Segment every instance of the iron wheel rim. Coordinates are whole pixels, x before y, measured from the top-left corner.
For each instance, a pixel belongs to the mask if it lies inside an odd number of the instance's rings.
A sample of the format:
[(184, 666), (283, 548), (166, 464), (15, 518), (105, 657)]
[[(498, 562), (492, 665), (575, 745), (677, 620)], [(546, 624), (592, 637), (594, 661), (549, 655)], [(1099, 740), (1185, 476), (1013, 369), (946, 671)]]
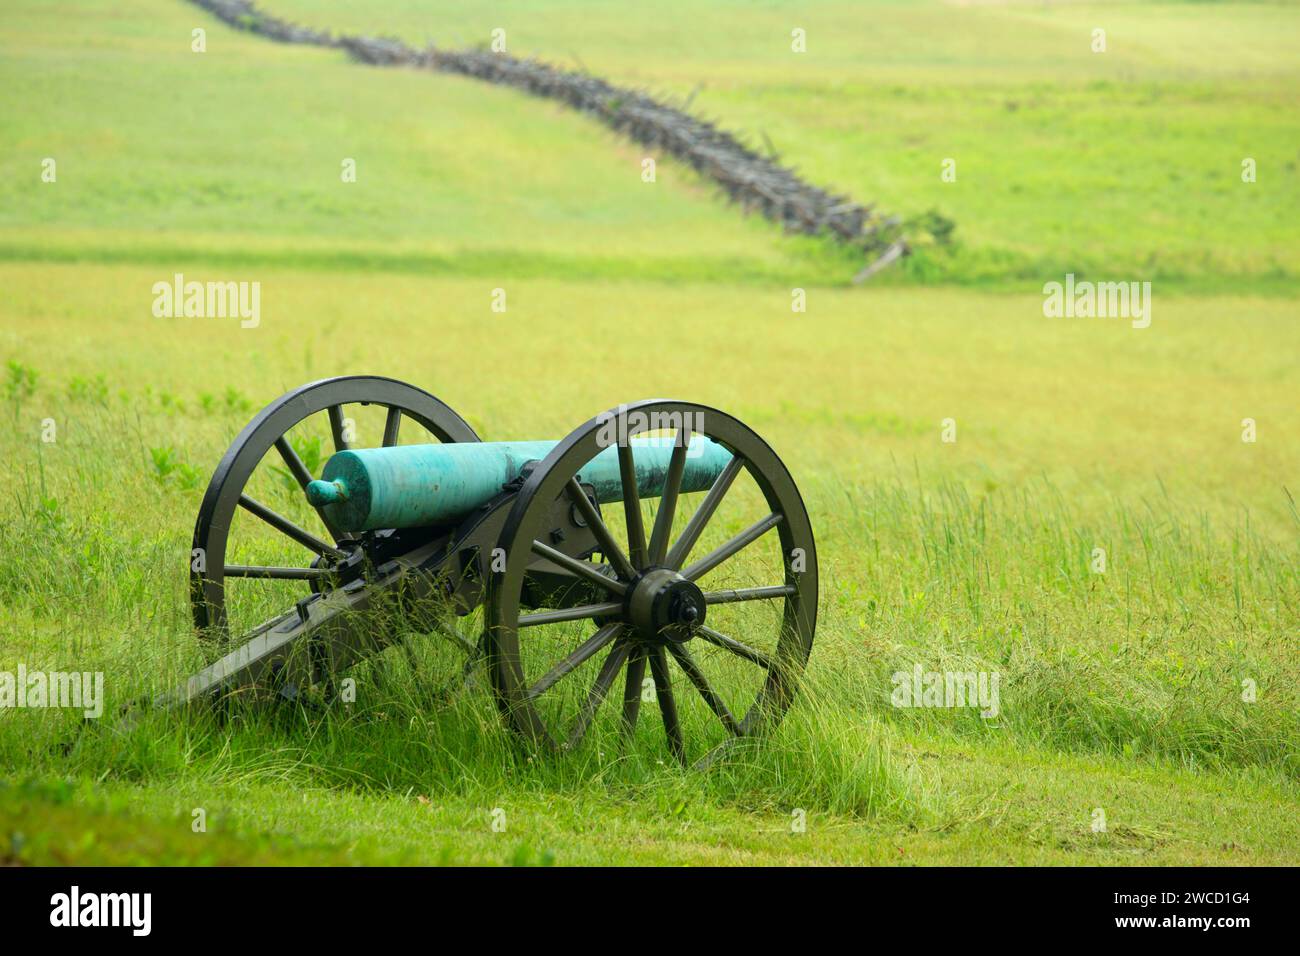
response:
[[(723, 740), (757, 735), (779, 722), (792, 702), (812, 647), (815, 630), (818, 590), (815, 543), (805, 504), (787, 468), (762, 437), (736, 419), (716, 409), (692, 403), (668, 400), (649, 400), (623, 406), (596, 417), (574, 430), (534, 469), (524, 483), (503, 527), (499, 542), (506, 551), (505, 569), (494, 575), (484, 619), (491, 656), (490, 672), (497, 702), (509, 727), (527, 741), (551, 750), (573, 748), (584, 737), (591, 715), (576, 734), (562, 735), (538, 713), (530, 687), (526, 679), (520, 640), (521, 596), (533, 543), (543, 536), (548, 509), (584, 465), (602, 448), (598, 438), (610, 415), (644, 413), (643, 420), (654, 421), (654, 413), (683, 416), (678, 421), (706, 423), (692, 430), (721, 444), (740, 461), (691, 544), (696, 542), (737, 473), (747, 471), (779, 523), (772, 525), (780, 536), (786, 592), (775, 659), (769, 661), (766, 678), (743, 718), (730, 718), (741, 729)], [(639, 705), (629, 700), (633, 679), (648, 666), (653, 674), (670, 750), (684, 762), (686, 748), (679, 729), (675, 741), (666, 707), (676, 707), (667, 673), (670, 659), (682, 674), (687, 666), (672, 647), (651, 650), (616, 635), (607, 642), (611, 648), (592, 691), (599, 709), (620, 673), (628, 676), (624, 696), (624, 719), (634, 726)], [(803, 553), (802, 571), (791, 570), (796, 549)], [(691, 566), (683, 563), (692, 554), (689, 549), (677, 558), (683, 573)], [(614, 568), (621, 584), (632, 584), (625, 570)], [(729, 721), (706, 699), (726, 730)], [(626, 439), (649, 429), (629, 427)], [(672, 556), (677, 548), (658, 541), (658, 545)]]
[[(395, 379), (380, 376), (354, 375), (319, 380), (296, 388), (267, 405), (241, 430), (215, 468), (200, 505), (192, 541), (192, 550), (202, 549), (202, 570), (196, 569), (192, 551), (190, 566), (191, 609), (195, 627), (203, 638), (222, 644), (230, 642), (225, 595), (227, 545), (232, 521), (250, 478), (267, 455), (286, 444), (286, 435), (295, 426), (321, 412), (330, 415), (335, 452), (348, 445), (341, 440), (335, 410), (350, 404), (376, 405), (389, 409), (383, 441), (388, 442), (394, 408), (399, 411), (398, 426), (403, 417), (413, 420), (443, 442), (480, 441), (472, 427), (451, 408), (428, 392)], [(301, 475), (286, 461), (302, 485)], [(343, 542), (333, 534), (335, 547)]]

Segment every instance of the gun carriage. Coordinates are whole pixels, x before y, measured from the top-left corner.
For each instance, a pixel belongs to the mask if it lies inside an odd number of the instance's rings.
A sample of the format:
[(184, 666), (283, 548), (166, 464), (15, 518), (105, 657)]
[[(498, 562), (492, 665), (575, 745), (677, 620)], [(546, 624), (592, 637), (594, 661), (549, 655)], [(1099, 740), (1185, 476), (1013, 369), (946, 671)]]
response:
[[(413, 621), (451, 638), (466, 654), (465, 673), (482, 666), (508, 727), (541, 748), (578, 747), (622, 677), (620, 734), (634, 735), (642, 700), (658, 703), (668, 749), (682, 761), (695, 747), (680, 711), (684, 693), (708, 710), (694, 724), (709, 751), (720, 741), (760, 733), (780, 720), (789, 706), (813, 644), (817, 602), (817, 562), (812, 530), (799, 492), (783, 463), (757, 433), (722, 411), (687, 402), (651, 399), (593, 417), (560, 441), (486, 442), (450, 407), (418, 388), (383, 377), (347, 376), (303, 385), (269, 404), (242, 430), (216, 468), (201, 504), (195, 528), (190, 573), (194, 624), (217, 659), (157, 703), (169, 706), (230, 698), (327, 696), (348, 667), (409, 637)], [(245, 631), (230, 610), (237, 591), (266, 583), (300, 590), (286, 610)], [(245, 548), (233, 531), (248, 520), (302, 548), (303, 563), (240, 563)], [(711, 580), (765, 543), (770, 554), (761, 580), (710, 586)], [(326, 423), (334, 452), (314, 475), (294, 437)], [(375, 447), (363, 448), (350, 431), (349, 408), (377, 408), (384, 420)], [(254, 497), (258, 473), (278, 469), (296, 510)], [(729, 515), (719, 534), (720, 508), (742, 475), (748, 476), (750, 519)], [(724, 627), (724, 610), (741, 608), (761, 612)], [(475, 637), (466, 637), (453, 622), (482, 618)]]

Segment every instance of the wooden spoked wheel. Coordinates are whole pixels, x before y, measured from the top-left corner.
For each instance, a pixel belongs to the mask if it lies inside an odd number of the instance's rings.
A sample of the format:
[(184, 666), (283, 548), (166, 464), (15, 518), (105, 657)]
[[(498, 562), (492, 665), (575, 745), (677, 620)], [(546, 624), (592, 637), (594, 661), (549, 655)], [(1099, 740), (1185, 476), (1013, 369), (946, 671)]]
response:
[[(315, 590), (327, 587), (358, 546), (356, 537), (336, 533), (317, 511), (308, 524), (278, 510), (274, 503), (253, 497), (254, 476), (268, 469), (278, 469), (287, 487), (284, 498), (300, 511), (312, 511), (301, 491), (315, 477), (290, 438), (291, 430), (310, 426), (317, 417), (322, 430), (327, 427), (332, 452), (367, 443), (348, 433), (354, 406), (379, 406), (383, 411), (383, 424), (372, 429), (370, 445), (397, 445), (404, 421), (409, 420), (432, 436), (421, 440), (456, 442), (480, 440), (470, 425), (445, 404), (423, 390), (387, 377), (345, 376), (314, 382), (293, 390), (265, 407), (238, 435), (214, 471), (201, 504), (194, 532), (190, 565), (191, 601), (194, 623), (203, 636), (224, 644), (237, 628), (229, 621), (227, 589), (233, 581), (301, 581)], [(231, 535), (232, 523), (241, 510), (298, 547), (301, 564), (243, 564), (232, 561), (237, 549)]]
[[(778, 722), (789, 707), (810, 652), (815, 629), (818, 588), (815, 546), (807, 511), (790, 474), (773, 450), (745, 424), (715, 409), (684, 402), (654, 400), (621, 407), (579, 426), (533, 469), (521, 489), (500, 535), (506, 568), (494, 576), (485, 612), (492, 678), (498, 704), (510, 726), (528, 740), (547, 748), (574, 748), (595, 735), (623, 743), (638, 737), (638, 716), (644, 701), (658, 703), (667, 749), (680, 760), (710, 753), (728, 740), (755, 735)], [(595, 586), (602, 601), (552, 609), (522, 607), (529, 564), (541, 556)], [(674, 445), (660, 498), (642, 503), (638, 494), (633, 437), (663, 422), (681, 423), (666, 438)], [(680, 490), (690, 434), (704, 435), (731, 451), (732, 460), (693, 507)], [(594, 534), (602, 562), (560, 556), (548, 543), (556, 499), (565, 495)], [(623, 500), (599, 510), (583, 492), (579, 476), (616, 430)], [(621, 715), (601, 706), (613, 691), (622, 702)]]

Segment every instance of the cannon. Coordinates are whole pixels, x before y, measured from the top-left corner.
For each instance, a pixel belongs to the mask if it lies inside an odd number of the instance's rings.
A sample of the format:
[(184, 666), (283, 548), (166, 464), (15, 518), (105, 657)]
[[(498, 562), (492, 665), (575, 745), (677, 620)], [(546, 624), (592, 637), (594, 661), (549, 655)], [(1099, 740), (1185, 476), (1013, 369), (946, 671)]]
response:
[[(622, 740), (635, 739), (642, 701), (658, 703), (667, 749), (682, 762), (698, 744), (706, 756), (735, 739), (759, 734), (778, 723), (790, 705), (812, 648), (818, 597), (816, 550), (808, 514), (790, 473), (766, 442), (740, 421), (716, 409), (683, 401), (651, 400), (620, 406), (585, 422), (560, 441), (486, 442), (452, 409), (422, 389), (382, 376), (344, 376), (303, 385), (269, 404), (241, 431), (217, 466), (200, 504), (190, 557), (191, 614), (212, 663), (154, 702), (165, 707), (237, 699), (330, 700), (347, 669), (420, 633), (438, 633), (464, 654), (463, 676), (482, 670), (507, 727), (541, 749), (576, 749), (598, 724)], [(239, 593), (249, 588), (286, 588), (280, 611), (258, 623), (241, 621)], [(349, 409), (375, 409), (370, 448), (355, 435)], [(621, 716), (601, 707), (623, 677)], [(298, 561), (248, 562), (268, 549), (276, 556), (298, 551)], [(255, 609), (275, 600), (261, 593), (243, 602)], [(257, 542), (242, 541), (240, 529), (256, 531)]]

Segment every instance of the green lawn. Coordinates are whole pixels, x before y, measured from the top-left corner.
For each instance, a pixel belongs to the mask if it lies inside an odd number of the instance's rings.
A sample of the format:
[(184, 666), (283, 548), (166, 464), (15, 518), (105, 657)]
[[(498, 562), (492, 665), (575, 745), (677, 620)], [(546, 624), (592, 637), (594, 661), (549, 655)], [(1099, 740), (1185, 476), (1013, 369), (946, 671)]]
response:
[[(268, 9), (308, 24), (464, 45), (485, 42), (494, 26), (506, 28), (509, 47), (679, 97), (762, 146), (764, 135), (810, 178), (909, 218), (934, 209), (957, 221), (956, 249), (921, 249), (899, 276), (1032, 290), (1067, 271), (1104, 279), (1147, 279), (1167, 288), (1284, 292), (1293, 286), (1300, 250), (1289, 212), (1300, 203), (1292, 96), (1299, 72), (1293, 10), (1285, 5), (1161, 3), (1062, 6), (838, 3), (804, 5), (662, 4), (626, 10), (573, 2), (496, 4), (489, 10), (424, 0), (360, 6), (328, 0), (288, 0)], [(0, 39), (6, 150), (0, 161), (0, 256), (17, 258), (226, 262), (289, 261), (333, 267), (492, 275), (718, 277), (818, 284), (843, 282), (858, 265), (816, 243), (780, 239), (766, 223), (738, 221), (706, 185), (668, 161), (653, 185), (640, 182), (641, 151), (564, 109), (460, 78), (341, 67), (343, 53), (285, 47), (228, 30), (182, 0), (151, 0), (130, 20), (107, 3), (11, 4)], [(61, 163), (60, 189), (48, 190), (30, 173), (48, 155)], [(345, 156), (358, 160), (358, 183), (340, 189), (339, 168)], [(208, 52), (190, 53), (189, 30), (208, 28)], [(281, 90), (276, 110), (248, 110), (269, 89)], [(807, 53), (790, 53), (790, 30), (808, 31)], [(1107, 52), (1091, 52), (1091, 30), (1107, 29)], [(1257, 183), (1241, 182), (1241, 162), (1257, 161)], [(941, 181), (941, 163), (956, 160), (957, 182)]]
[[(822, 244), (785, 240), (765, 222), (745, 220), (709, 196), (708, 188), (669, 169), (655, 185), (641, 182), (640, 155), (579, 115), (464, 79), (352, 68), (340, 53), (282, 46), (233, 31), (180, 0), (149, 0), (133, 18), (124, 18), (117, 6), (83, 1), (19, 5), (7, 11), (0, 39), (0, 133), (8, 147), (0, 157), (0, 260), (135, 262), (243, 267), (283, 264), (325, 269), (398, 271), (483, 276), (640, 276), (708, 278), (719, 274), (784, 281), (793, 274), (828, 281), (850, 275), (858, 263), (828, 260)], [(200, 23), (210, 31), (207, 53), (190, 52), (190, 30)], [(58, 183), (41, 182), (41, 161), (56, 159)], [(342, 161), (356, 160), (357, 182), (341, 183)]]
[[(474, 684), (438, 707), (432, 695), (459, 663), (429, 636), (358, 671), (359, 702), (328, 714), (152, 715), (127, 730), (53, 711), (0, 711), (0, 863), (1299, 863), (1300, 443), (1293, 110), (1297, 8), (1240, 4), (990, 5), (679, 5), (611, 12), (601, 4), (502, 5), (491, 21), (451, 5), (392, 0), (371, 9), (323, 0), (267, 0), (268, 11), (316, 25), (467, 45), (504, 24), (514, 51), (583, 64), (616, 80), (696, 96), (694, 106), (739, 130), (764, 131), (810, 176), (909, 216), (936, 207), (958, 222), (956, 249), (926, 249), (882, 283), (846, 288), (854, 264), (839, 251), (739, 216), (694, 176), (666, 161), (654, 186), (640, 182), (640, 152), (561, 107), (453, 77), (361, 68), (330, 52), (282, 46), (231, 31), (180, 1), (19, 3), (0, 21), (0, 364), (0, 668), (103, 670), (109, 710), (188, 675), (207, 653), (190, 630), (186, 574), (193, 522), (208, 474), (240, 427), (266, 402), (309, 379), (368, 371), (410, 381), (442, 397), (488, 439), (560, 437), (601, 409), (646, 396), (672, 395), (727, 409), (766, 437), (794, 472), (818, 534), (822, 605), (806, 691), (775, 737), (701, 773), (673, 765), (650, 707), (628, 752), (594, 744), (564, 758), (531, 758), (504, 732), (488, 693)], [(1041, 284), (1066, 273), (1154, 282), (1152, 323), (1043, 317)], [(891, 707), (892, 674), (913, 666), (1001, 674), (1000, 716)], [(173, 275), (261, 282), (261, 321), (154, 318), (151, 287)], [(294, 600), (292, 585), (273, 585), (241, 610), (250, 620)], [(1107, 23), (1110, 53), (1087, 52), (1091, 25)], [(804, 60), (787, 53), (790, 28), (810, 30)], [(1239, 182), (1241, 155), (1259, 158), (1259, 183)], [(958, 157), (958, 183), (939, 182), (941, 157)], [(189, 53), (190, 29), (207, 27), (208, 53)], [(359, 182), (339, 182), (342, 158), (358, 159)], [(42, 158), (57, 158), (58, 182), (40, 182)], [(791, 312), (791, 288), (807, 289), (807, 312)], [(491, 311), (494, 288), (508, 291), (508, 311)]]
[[(807, 175), (910, 218), (933, 208), (958, 222), (959, 255), (920, 257), (911, 264), (919, 277), (1037, 288), (1044, 275), (1134, 276), (1205, 289), (1294, 286), (1299, 249), (1291, 213), (1300, 203), (1293, 94), (1300, 71), (1294, 9), (1285, 4), (1087, 3), (818, 2), (803, 4), (674, 0), (622, 9), (569, 0), (544, 5), (514, 0), (485, 7), (435, 0), (395, 0), (376, 9), (335, 0), (288, 0), (275, 6), (283, 17), (344, 32), (387, 33), (452, 47), (486, 42), (493, 28), (504, 28), (511, 51), (584, 67), (615, 80), (692, 100), (693, 107), (762, 144), (762, 135)], [(1240, 165), (1247, 156), (1257, 161), (1257, 182), (1243, 185)], [(806, 30), (807, 52), (791, 53), (791, 30)], [(957, 182), (941, 181), (941, 163), (956, 159)], [(1106, 30), (1106, 52), (1092, 53), (1093, 29)]]

